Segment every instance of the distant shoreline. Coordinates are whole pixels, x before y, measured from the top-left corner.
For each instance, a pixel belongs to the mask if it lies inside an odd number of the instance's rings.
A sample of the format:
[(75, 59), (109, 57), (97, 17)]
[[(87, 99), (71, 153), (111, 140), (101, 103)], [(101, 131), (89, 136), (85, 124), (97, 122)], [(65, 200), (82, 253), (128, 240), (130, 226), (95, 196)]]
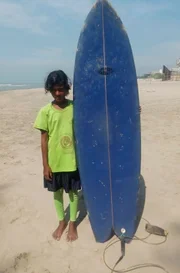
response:
[(35, 84), (28, 83), (30, 84), (0, 84), (0, 92), (17, 90), (22, 90), (29, 89), (27, 90), (31, 89), (44, 88), (43, 85), (44, 84), (33, 83)]
[(45, 94), (45, 91), (43, 87), (41, 88), (28, 88), (30, 89), (26, 88), (21, 89), (17, 88), (19, 89), (4, 90), (0, 90), (0, 94), (8, 93), (13, 92), (21, 92), (22, 90), (22, 92), (26, 91), (24, 92), (32, 91), (36, 91), (34, 90), (39, 91), (44, 91)]

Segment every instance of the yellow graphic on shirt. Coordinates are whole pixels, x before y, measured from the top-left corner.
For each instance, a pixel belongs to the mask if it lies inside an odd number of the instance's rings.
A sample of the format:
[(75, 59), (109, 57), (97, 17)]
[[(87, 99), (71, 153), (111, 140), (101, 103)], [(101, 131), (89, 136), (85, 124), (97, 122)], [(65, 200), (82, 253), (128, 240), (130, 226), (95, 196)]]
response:
[(62, 148), (67, 149), (71, 148), (73, 143), (72, 141), (72, 137), (68, 135), (66, 135), (62, 137), (60, 141), (60, 143), (62, 147)]

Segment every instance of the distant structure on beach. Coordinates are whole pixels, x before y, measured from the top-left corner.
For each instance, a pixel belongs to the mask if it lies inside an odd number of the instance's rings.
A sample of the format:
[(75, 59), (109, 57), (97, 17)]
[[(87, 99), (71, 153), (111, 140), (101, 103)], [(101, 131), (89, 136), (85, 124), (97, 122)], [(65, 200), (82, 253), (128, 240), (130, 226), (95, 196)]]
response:
[(171, 79), (171, 72), (164, 64), (163, 67), (162, 72), (164, 76), (164, 79), (162, 80), (166, 81)]
[(179, 58), (176, 63), (176, 67), (169, 70), (165, 65), (163, 65), (162, 74), (163, 72), (164, 78), (163, 80), (169, 80), (176, 81), (180, 80), (180, 58)]
[(177, 66), (180, 67), (180, 58), (179, 58), (176, 63)]
[(151, 73), (145, 74), (142, 76), (137, 78), (144, 79), (158, 79), (164, 81), (169, 81), (167, 80), (176, 81), (180, 81), (180, 57), (176, 62), (176, 67), (169, 69), (167, 66), (163, 65), (162, 69), (161, 69), (157, 71), (152, 71)]

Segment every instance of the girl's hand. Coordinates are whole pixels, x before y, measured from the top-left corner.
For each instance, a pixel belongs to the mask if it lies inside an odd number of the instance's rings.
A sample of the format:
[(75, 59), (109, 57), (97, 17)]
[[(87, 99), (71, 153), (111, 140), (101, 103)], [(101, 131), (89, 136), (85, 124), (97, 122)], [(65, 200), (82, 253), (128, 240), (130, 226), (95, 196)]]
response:
[(50, 167), (49, 166), (45, 166), (43, 172), (45, 179), (50, 180), (48, 181), (52, 181), (52, 171)]

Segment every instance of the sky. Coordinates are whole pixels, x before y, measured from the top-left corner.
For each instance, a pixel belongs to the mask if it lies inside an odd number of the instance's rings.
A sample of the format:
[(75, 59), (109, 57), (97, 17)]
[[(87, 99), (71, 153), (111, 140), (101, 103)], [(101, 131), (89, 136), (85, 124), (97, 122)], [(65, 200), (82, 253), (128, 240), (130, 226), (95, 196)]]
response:
[[(72, 79), (76, 49), (79, 35), (87, 15), (96, 0), (0, 0), (0, 83), (42, 83), (49, 72), (56, 69), (63, 69)], [(175, 67), (177, 58), (180, 58), (180, 37), (179, 33), (180, 25), (180, 15), (179, 17), (180, 4), (180, 0), (110, 0), (110, 2), (117, 12), (123, 22), (128, 33), (134, 56), (137, 73), (138, 75), (162, 68), (163, 63), (169, 67)]]

